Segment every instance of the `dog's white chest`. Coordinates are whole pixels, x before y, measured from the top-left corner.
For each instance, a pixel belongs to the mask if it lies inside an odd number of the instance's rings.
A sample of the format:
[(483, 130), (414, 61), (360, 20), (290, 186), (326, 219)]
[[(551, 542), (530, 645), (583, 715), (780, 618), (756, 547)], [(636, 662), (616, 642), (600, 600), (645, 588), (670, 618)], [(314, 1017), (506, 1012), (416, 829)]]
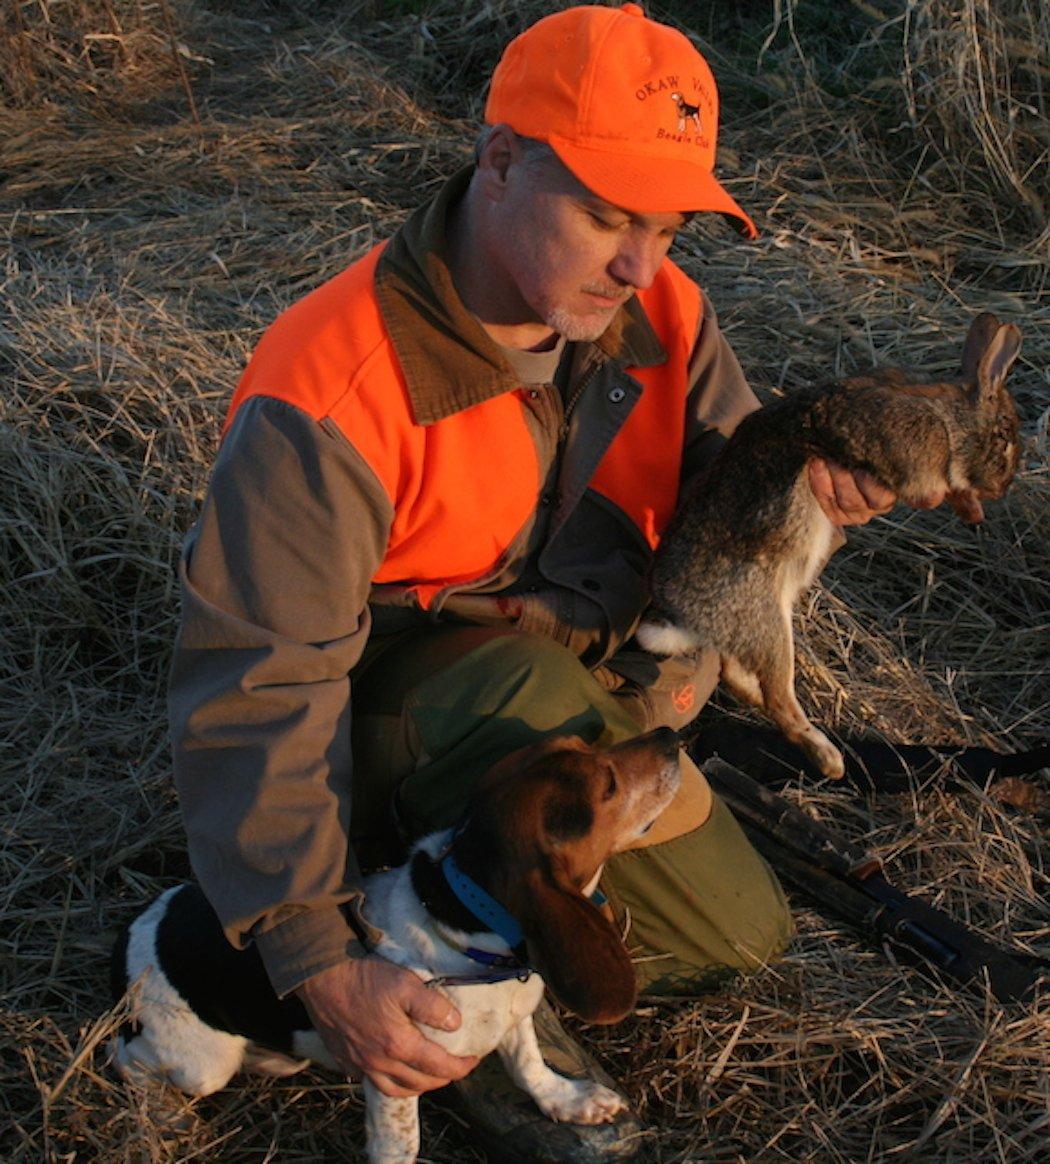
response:
[(494, 1050), (507, 1032), (533, 1013), (541, 1000), (544, 987), (542, 979), (534, 973), (525, 983), (513, 979), (498, 983), (456, 986), (444, 986), (440, 988), (460, 1013), (462, 1021), (459, 1029), (453, 1033), (424, 1027), (428, 1036), (452, 1053), (462, 1055), (484, 1055)]

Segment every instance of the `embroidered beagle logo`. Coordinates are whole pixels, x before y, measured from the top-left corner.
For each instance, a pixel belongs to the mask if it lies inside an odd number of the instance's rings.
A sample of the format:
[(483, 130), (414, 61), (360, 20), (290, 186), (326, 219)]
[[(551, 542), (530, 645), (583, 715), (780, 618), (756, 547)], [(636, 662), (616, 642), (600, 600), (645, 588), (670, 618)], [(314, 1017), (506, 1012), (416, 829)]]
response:
[[(634, 91), (635, 100), (641, 103), (657, 98), (652, 110), (653, 118), (645, 122), (647, 129), (651, 129), (656, 140), (664, 142), (670, 141), (713, 151), (714, 143), (711, 135), (717, 124), (717, 98), (708, 79), (700, 76), (670, 73), (647, 80)], [(673, 104), (673, 114), (666, 106), (668, 98)]]
[(687, 103), (679, 91), (670, 92), (670, 97), (675, 104), (678, 114), (678, 124), (677, 128), (679, 133), (685, 132), (687, 121), (692, 120), (697, 132), (701, 132), (700, 106)]

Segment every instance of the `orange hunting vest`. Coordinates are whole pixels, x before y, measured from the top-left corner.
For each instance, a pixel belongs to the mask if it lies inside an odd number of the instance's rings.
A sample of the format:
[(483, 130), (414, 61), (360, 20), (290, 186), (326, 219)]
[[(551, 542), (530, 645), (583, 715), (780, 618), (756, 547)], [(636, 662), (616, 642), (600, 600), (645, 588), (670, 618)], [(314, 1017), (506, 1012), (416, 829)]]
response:
[[(380, 313), (374, 288), (375, 268), (385, 244), (379, 246), (287, 310), (262, 337), (231, 402), (226, 428), (244, 400), (256, 395), (274, 396), (302, 409), (318, 421), (331, 421), (368, 463), (395, 510), (386, 553), (373, 583), (396, 583), (414, 588), (424, 608), (438, 590), (486, 576), (522, 529), (537, 505), (541, 482), (535, 446), (525, 420), (524, 390), (504, 392), (425, 426), (416, 423), (397, 355)], [(654, 549), (677, 501), (683, 447), (689, 359), (698, 331), (701, 298), (695, 284), (667, 260), (650, 288), (638, 296), (668, 358), (661, 366), (625, 370), (643, 385), (643, 392), (603, 456), (590, 487), (619, 506)]]

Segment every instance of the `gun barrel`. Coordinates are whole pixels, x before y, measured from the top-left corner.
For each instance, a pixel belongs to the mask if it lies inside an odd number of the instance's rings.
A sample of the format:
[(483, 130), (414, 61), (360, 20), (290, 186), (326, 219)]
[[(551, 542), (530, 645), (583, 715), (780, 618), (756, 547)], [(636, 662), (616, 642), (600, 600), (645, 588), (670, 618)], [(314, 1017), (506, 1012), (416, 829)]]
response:
[(943, 970), (950, 972), (960, 961), (960, 952), (942, 942), (925, 928), (906, 919), (891, 923), (890, 936), (896, 938), (904, 944), (922, 953)]

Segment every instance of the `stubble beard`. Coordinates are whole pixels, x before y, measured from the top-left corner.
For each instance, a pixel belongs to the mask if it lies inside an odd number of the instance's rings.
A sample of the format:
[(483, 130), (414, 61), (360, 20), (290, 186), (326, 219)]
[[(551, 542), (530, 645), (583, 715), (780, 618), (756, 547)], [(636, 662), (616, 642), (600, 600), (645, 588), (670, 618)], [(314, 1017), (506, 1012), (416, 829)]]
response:
[(605, 332), (615, 315), (616, 311), (581, 314), (562, 307), (554, 306), (544, 313), (542, 318), (547, 325), (570, 342), (594, 342)]

